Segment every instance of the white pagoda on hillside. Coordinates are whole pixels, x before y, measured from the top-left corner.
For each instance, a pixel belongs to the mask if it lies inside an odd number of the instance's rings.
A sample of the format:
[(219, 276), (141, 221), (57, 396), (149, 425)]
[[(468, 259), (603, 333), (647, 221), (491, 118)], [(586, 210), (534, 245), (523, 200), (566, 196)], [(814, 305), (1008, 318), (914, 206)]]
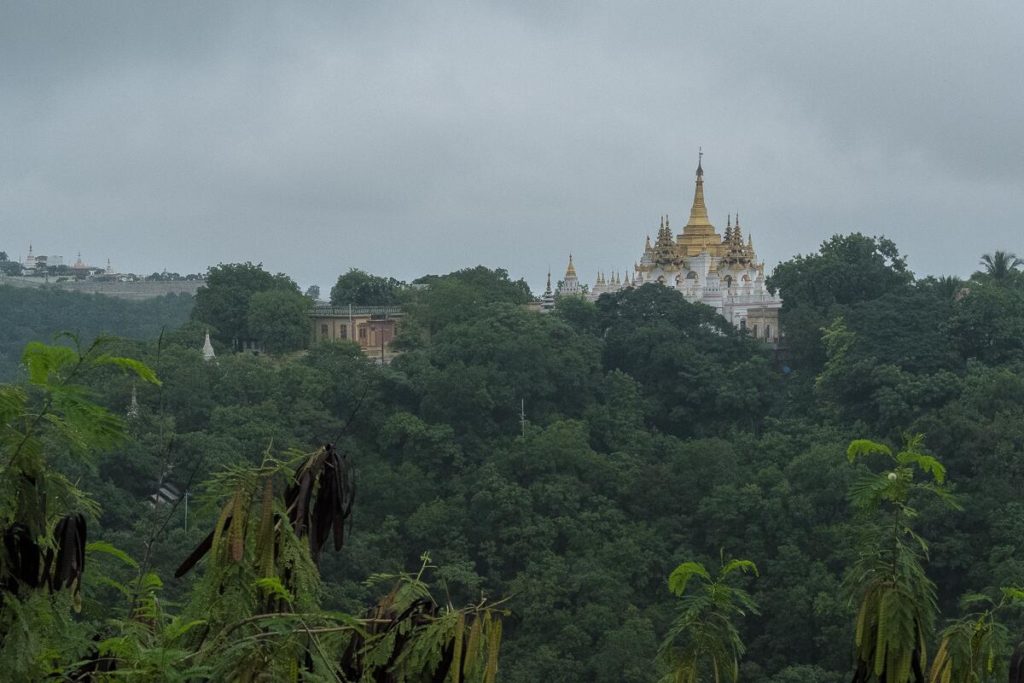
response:
[[(587, 295), (592, 300), (603, 294), (652, 283), (677, 289), (688, 301), (709, 305), (736, 327), (747, 330), (756, 338), (775, 343), (779, 337), (779, 311), (783, 301), (766, 289), (763, 262), (758, 261), (749, 231), (745, 242), (738, 213), (734, 220), (729, 215), (724, 236), (719, 234), (709, 219), (704, 197), (704, 181), (701, 154), (696, 173), (696, 188), (688, 222), (680, 234), (673, 235), (668, 216), (662, 216), (655, 242), (648, 235), (640, 261), (633, 265), (633, 276), (614, 273), (608, 278), (602, 271)], [(563, 285), (571, 285), (559, 288), (559, 295), (582, 295), (571, 256)]]

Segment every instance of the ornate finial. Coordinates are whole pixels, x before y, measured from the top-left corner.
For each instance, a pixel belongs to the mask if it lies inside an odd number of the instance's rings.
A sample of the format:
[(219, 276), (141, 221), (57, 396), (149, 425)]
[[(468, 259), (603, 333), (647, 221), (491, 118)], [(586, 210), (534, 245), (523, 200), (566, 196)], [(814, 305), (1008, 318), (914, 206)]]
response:
[(727, 221), (727, 228), (731, 227), (731, 214), (728, 214)]
[(665, 217), (665, 226), (666, 230), (670, 230), (670, 227), (669, 218), (667, 214)]
[(702, 161), (702, 155), (703, 157), (702, 147), (699, 147), (699, 159), (697, 171), (697, 176), (703, 176)]

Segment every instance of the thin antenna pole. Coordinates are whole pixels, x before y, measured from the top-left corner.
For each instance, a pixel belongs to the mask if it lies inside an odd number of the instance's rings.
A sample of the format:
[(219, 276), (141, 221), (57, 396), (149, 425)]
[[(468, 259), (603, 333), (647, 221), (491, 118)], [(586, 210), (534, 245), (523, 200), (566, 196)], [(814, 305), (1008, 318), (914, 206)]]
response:
[(523, 437), (525, 438), (525, 428), (526, 424), (525, 413), (525, 400), (521, 398), (521, 432)]

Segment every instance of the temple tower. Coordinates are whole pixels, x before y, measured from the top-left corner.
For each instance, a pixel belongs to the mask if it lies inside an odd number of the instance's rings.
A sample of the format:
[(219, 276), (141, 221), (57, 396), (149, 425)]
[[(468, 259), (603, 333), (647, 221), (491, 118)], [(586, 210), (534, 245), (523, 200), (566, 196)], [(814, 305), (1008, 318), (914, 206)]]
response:
[(702, 166), (702, 152), (700, 152), (696, 175), (694, 195), (688, 222), (676, 239), (680, 254), (684, 257), (692, 257), (697, 256), (706, 248), (711, 250), (715, 256), (720, 256), (718, 245), (722, 244), (722, 239), (709, 219), (704, 194), (704, 172)]
[(563, 279), (558, 288), (558, 296), (576, 296), (582, 294), (582, 290), (580, 285), (574, 265), (572, 255), (570, 254), (566, 271)]

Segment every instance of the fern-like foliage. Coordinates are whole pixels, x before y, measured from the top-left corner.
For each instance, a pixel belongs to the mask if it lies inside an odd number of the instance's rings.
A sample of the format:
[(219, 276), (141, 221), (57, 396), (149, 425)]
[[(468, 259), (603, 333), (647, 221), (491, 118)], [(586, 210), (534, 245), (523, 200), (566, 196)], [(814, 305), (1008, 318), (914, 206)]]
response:
[[(726, 562), (723, 557), (719, 573), (713, 577), (701, 563), (693, 561), (683, 562), (669, 576), (669, 590), (679, 598), (678, 614), (659, 649), (659, 660), (669, 672), (663, 681), (677, 683), (720, 682), (723, 678), (735, 682), (739, 674), (739, 663), (745, 651), (736, 621), (749, 613), (758, 614), (757, 605), (745, 590), (729, 583), (729, 577), (735, 572), (757, 575), (757, 568), (752, 561), (734, 559)], [(690, 583), (696, 583), (695, 589), (687, 590)]]
[(203, 562), (203, 576), (184, 618), (199, 625), (189, 631), (187, 662), (210, 672), (214, 680), (361, 680), (397, 683), (436, 681), (492, 683), (496, 680), (502, 628), (500, 605), (486, 602), (460, 609), (435, 601), (423, 575), (432, 568), (426, 555), (417, 575), (379, 575), (369, 578), (370, 585), (390, 584), (390, 588), (375, 606), (359, 617), (325, 612), (319, 608), (319, 576), (316, 560), (332, 533), (339, 550), (354, 491), (349, 461), (327, 445), (310, 454), (277, 458), (268, 453), (259, 467), (229, 466), (210, 480), (206, 499), (218, 513), (214, 528), (176, 572), (180, 577)]
[(479, 604), (461, 609), (439, 604), (432, 598), (424, 577), (426, 570), (434, 568), (424, 553), (420, 570), (416, 575), (376, 575), (369, 578), (368, 584), (394, 583), (391, 589), (365, 616), (365, 629), (351, 639), (341, 661), (343, 674), (350, 680), (368, 680), (396, 683), (439, 681), (478, 683), (495, 683), (498, 670), (498, 659), (502, 636), (502, 605), (482, 600)]
[(129, 372), (148, 382), (160, 382), (149, 368), (135, 360), (113, 356), (102, 351), (110, 341), (101, 339), (83, 350), (73, 337), (74, 347), (30, 343), (22, 356), (28, 382), (22, 386), (0, 386), (0, 534), (4, 538), (0, 553), (0, 671), (14, 680), (34, 680), (58, 670), (59, 655), (74, 656), (90, 649), (85, 626), (71, 618), (71, 612), (81, 610), (83, 577), (87, 559), (88, 521), (98, 515), (99, 506), (52, 465), (57, 454), (85, 457), (124, 438), (123, 424), (119, 418), (92, 401), (83, 381), (109, 367)]
[(856, 440), (850, 444), (846, 454), (851, 463), (874, 456), (881, 456), (891, 467), (879, 471), (865, 470), (850, 488), (850, 499), (856, 509), (863, 537), (861, 551), (848, 576), (847, 583), (852, 596), (858, 604), (855, 633), (856, 672), (854, 683), (873, 681), (889, 683), (923, 683), (927, 664), (927, 645), (932, 636), (937, 609), (935, 584), (926, 576), (927, 542), (912, 529), (917, 512), (910, 504), (918, 496), (933, 496), (953, 508), (959, 507), (945, 484), (945, 469), (937, 459), (924, 452), (923, 436), (906, 436), (902, 448), (895, 452), (886, 445), (866, 440)]
[(1005, 624), (1000, 621), (1001, 614), (1011, 608), (1019, 607), (1024, 599), (1024, 590), (1014, 587), (1002, 589), (998, 601), (985, 594), (969, 594), (961, 597), (961, 608), (968, 614), (950, 623), (942, 632), (939, 646), (929, 671), (929, 683), (987, 683), (998, 680), (1006, 680), (1007, 673), (1005, 663), (1012, 649), (1010, 634)]
[[(208, 535), (177, 569), (179, 577), (197, 568), (202, 572), (183, 609), (161, 602), (162, 581), (109, 543), (87, 540), (87, 522), (98, 514), (99, 506), (52, 465), (54, 451), (84, 457), (125, 437), (123, 421), (92, 401), (82, 382), (91, 372), (127, 371), (144, 381), (159, 382), (151, 370), (137, 361), (103, 353), (103, 340), (86, 349), (30, 344), (23, 355), (28, 381), (24, 386), (0, 386), (0, 660), (3, 680), (174, 681), (341, 681), (494, 683), (497, 677), (504, 608), (485, 599), (464, 609), (436, 602), (424, 576), (432, 568), (426, 555), (418, 574), (373, 577), (390, 585), (379, 603), (359, 617), (321, 610), (318, 558), (332, 536), (334, 550), (340, 550), (345, 539), (355, 491), (350, 460), (328, 444), (310, 453), (266, 454), (259, 466), (229, 465), (210, 479), (203, 498), (216, 520)], [(97, 605), (82, 589), (84, 577), (124, 597), (120, 605)], [(103, 618), (75, 620), (84, 596), (88, 609)], [(113, 576), (136, 575), (126, 582)]]

